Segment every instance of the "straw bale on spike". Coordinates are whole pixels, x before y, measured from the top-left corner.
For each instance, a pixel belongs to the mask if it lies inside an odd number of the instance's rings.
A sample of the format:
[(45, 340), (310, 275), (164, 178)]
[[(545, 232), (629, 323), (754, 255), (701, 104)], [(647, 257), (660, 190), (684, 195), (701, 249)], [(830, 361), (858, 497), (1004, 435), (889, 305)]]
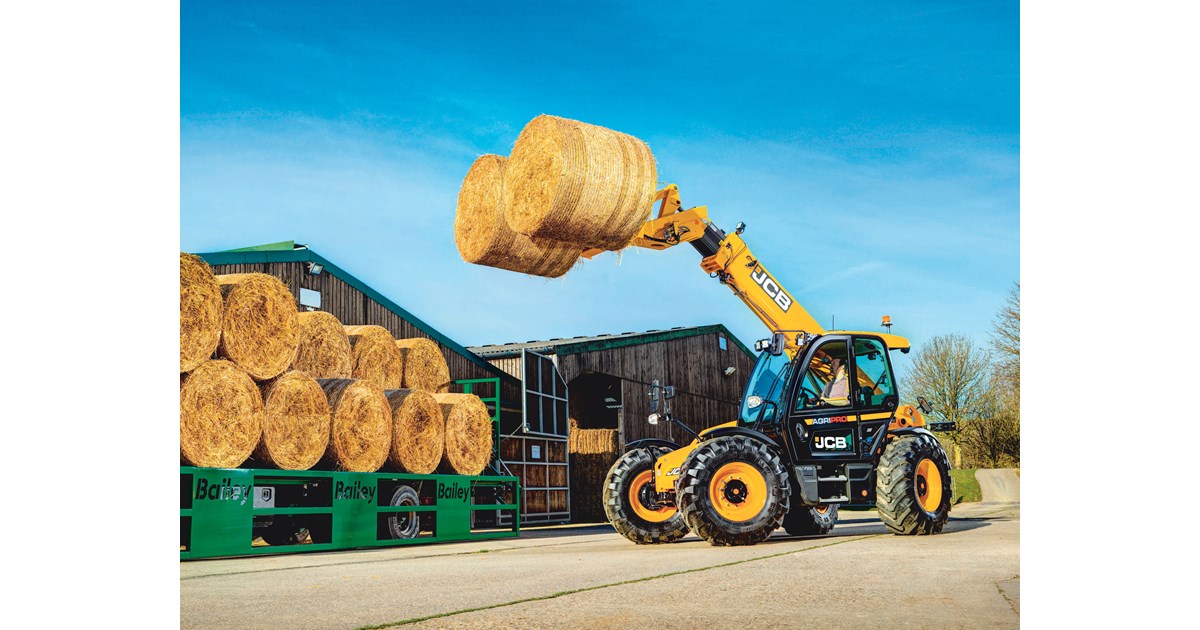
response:
[(508, 226), (503, 207), (503, 177), (506, 158), (498, 155), (483, 155), (474, 162), (466, 176), (459, 193), (454, 226), (456, 246), (466, 262), (545, 277), (559, 277), (568, 271), (580, 258), (581, 247), (548, 239), (534, 238), (516, 232)]
[(397, 339), (393, 344), (399, 349), (403, 359), (403, 372), (402, 387), (408, 389), (418, 389), (438, 393), (449, 392), (450, 376), (446, 359), (436, 342), (426, 338)]
[(394, 338), (386, 328), (376, 325), (344, 326), (349, 339), (353, 363), (352, 378), (368, 380), (383, 390), (402, 388), (403, 360), (401, 352), (396, 348)]
[(568, 450), (570, 457), (571, 520), (575, 522), (602, 522), (607, 520), (603, 505), (604, 482), (611, 467), (620, 455), (619, 433), (614, 429), (580, 429), (576, 420), (572, 418), (569, 422)]
[(210, 358), (216, 350), (220, 340), (223, 306), (223, 301), (220, 287), (209, 265), (198, 256), (180, 252), (180, 373), (191, 371)]
[(472, 394), (442, 393), (433, 395), (440, 406), (442, 415), (445, 421), (445, 447), (440, 467), (442, 472), (468, 475), (478, 475), (486, 468), (492, 457), (493, 440), (491, 418), (486, 406), (478, 397)]
[(615, 250), (625, 247), (648, 217), (655, 190), (657, 175), (654, 157), (645, 143), (632, 136), (601, 127), (553, 116), (541, 115), (529, 122), (519, 136), (504, 170), (504, 212), (509, 225), (516, 231), (529, 236), (567, 242), (586, 248), (594, 247)]
[(284, 470), (306, 470), (317, 464), (326, 451), (330, 435), (331, 413), (329, 404), (319, 382), (302, 372), (292, 371), (260, 385), (265, 409), (262, 437), (255, 451), (255, 458)]
[(277, 278), (267, 274), (249, 273), (217, 276), (225, 302), (221, 339), (218, 352), (221, 357), (231, 360), (257, 380), (267, 380), (282, 374), (292, 362), (296, 353), (299, 337), (298, 315), (295, 300), (285, 285)]
[(403, 471), (415, 474), (429, 474), (434, 472), (441, 460), (444, 448), (445, 422), (439, 405), (433, 394), (419, 390), (398, 389), (385, 391), (392, 413), (392, 441), (388, 460), (390, 464)]
[(332, 314), (320, 311), (299, 312), (299, 338), (297, 354), (291, 366), (292, 370), (302, 371), (314, 378), (351, 378), (353, 374), (353, 361), (349, 337), (339, 320)]
[(354, 472), (374, 472), (380, 469), (387, 459), (391, 440), (391, 410), (383, 390), (368, 381), (359, 379), (318, 379), (332, 412), (329, 439), (323, 462), (336, 469)]
[(180, 443), (181, 459), (191, 465), (203, 467), (232, 468), (240, 465), (250, 457), (259, 441), (262, 433), (264, 410), (261, 394), (255, 383), (248, 374), (229, 361), (211, 360), (200, 365), (183, 379), (180, 390)]

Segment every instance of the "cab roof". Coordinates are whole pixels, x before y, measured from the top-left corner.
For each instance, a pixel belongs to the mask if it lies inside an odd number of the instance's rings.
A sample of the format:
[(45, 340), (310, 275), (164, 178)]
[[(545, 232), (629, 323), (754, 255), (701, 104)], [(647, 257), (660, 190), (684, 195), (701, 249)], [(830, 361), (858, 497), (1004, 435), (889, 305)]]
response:
[(911, 345), (907, 338), (896, 335), (874, 331), (826, 330), (824, 335), (850, 335), (873, 336), (881, 338), (885, 343), (889, 350), (907, 350), (911, 348)]

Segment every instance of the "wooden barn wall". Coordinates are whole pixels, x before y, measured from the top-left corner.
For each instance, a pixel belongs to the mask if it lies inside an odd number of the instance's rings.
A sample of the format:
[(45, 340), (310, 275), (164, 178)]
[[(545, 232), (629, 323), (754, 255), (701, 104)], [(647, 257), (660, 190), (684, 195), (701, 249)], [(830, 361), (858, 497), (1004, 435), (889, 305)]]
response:
[[(214, 265), (212, 270), (217, 274), (248, 273), (265, 273), (278, 277), (290, 289), (299, 309), (299, 288), (321, 292), (321, 310), (334, 315), (345, 325), (381, 325), (397, 339), (422, 337), (431, 338), (427, 334), (357, 289), (328, 272), (315, 276), (307, 273), (303, 262), (261, 263)], [(447, 362), (452, 379), (495, 378), (495, 374), (439, 342), (438, 344)], [(505, 406), (519, 405), (521, 384), (501, 379), (501, 395)], [(478, 391), (483, 396), (492, 392)]]

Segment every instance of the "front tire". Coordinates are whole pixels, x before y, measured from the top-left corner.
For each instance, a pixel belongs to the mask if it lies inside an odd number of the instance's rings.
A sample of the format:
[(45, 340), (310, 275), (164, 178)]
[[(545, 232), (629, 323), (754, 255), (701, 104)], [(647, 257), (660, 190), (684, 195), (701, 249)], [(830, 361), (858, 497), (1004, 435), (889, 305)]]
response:
[(680, 510), (688, 526), (702, 538), (714, 545), (727, 546), (752, 545), (767, 539), (780, 525), (789, 509), (790, 487), (787, 474), (777, 454), (763, 442), (742, 436), (730, 436), (713, 439), (698, 446), (683, 464), (677, 484), (677, 498)]
[(891, 532), (898, 535), (929, 535), (941, 532), (949, 516), (951, 495), (950, 465), (945, 453), (935, 438), (924, 433), (895, 438), (884, 450), (877, 471), (877, 508), (881, 519)]
[(796, 506), (786, 515), (783, 521), (783, 527), (788, 534), (795, 536), (816, 536), (828, 534), (834, 527), (838, 518), (838, 506), (834, 504), (829, 504), (814, 507), (806, 506)]
[(675, 506), (659, 506), (654, 503), (654, 483), (653, 468), (656, 457), (653, 451), (638, 448), (625, 453), (611, 468), (605, 481), (603, 499), (606, 516), (617, 532), (637, 544), (651, 544), (675, 542), (687, 534), (688, 529)]

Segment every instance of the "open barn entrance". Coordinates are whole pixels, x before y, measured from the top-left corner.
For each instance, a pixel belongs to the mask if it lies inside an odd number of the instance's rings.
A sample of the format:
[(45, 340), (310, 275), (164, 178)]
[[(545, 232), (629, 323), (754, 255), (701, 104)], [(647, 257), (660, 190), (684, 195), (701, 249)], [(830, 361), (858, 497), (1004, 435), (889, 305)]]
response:
[(576, 422), (579, 428), (588, 429), (618, 429), (622, 402), (621, 383), (619, 378), (607, 374), (588, 372), (577, 377), (569, 383), (570, 399), (570, 415)]

